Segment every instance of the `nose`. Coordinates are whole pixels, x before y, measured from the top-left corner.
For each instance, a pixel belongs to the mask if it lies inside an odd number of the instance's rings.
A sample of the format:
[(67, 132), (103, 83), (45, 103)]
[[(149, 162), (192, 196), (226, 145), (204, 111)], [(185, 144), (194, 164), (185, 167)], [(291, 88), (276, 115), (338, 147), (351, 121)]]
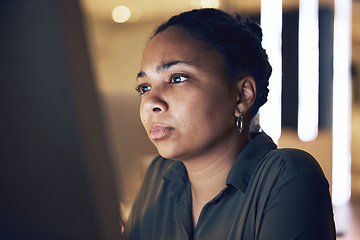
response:
[(166, 101), (164, 96), (161, 91), (152, 88), (148, 95), (144, 98), (142, 100), (142, 104), (143, 110), (144, 110), (148, 113), (159, 113), (166, 112), (168, 108), (168, 106), (167, 101)]

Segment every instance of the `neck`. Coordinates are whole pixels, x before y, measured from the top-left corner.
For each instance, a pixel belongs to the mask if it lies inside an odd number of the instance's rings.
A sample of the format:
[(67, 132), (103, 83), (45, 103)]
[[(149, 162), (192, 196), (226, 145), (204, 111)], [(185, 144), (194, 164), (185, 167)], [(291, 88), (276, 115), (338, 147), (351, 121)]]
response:
[(222, 145), (219, 149), (213, 148), (200, 156), (197, 156), (191, 159), (182, 160), (187, 170), (188, 174), (192, 187), (195, 190), (197, 186), (202, 187), (208, 185), (210, 190), (213, 185), (212, 181), (213, 182), (222, 183), (221, 186), (225, 185), (226, 178), (236, 158), (248, 140), (249, 139), (247, 134), (243, 134), (241, 137), (237, 135), (236, 139), (233, 139)]
[[(183, 161), (188, 173), (189, 179), (191, 183), (193, 214), (194, 227), (195, 227), (201, 211), (204, 205), (216, 196), (220, 191), (226, 187), (226, 179), (233, 164), (237, 156), (247, 141), (244, 136), (238, 136), (237, 141), (233, 141), (225, 145), (228, 147), (222, 151), (212, 151), (204, 156), (189, 160)], [(239, 140), (244, 139), (246, 140)]]
[(212, 199), (219, 192), (224, 188), (227, 176), (236, 158), (236, 154), (226, 152), (225, 154), (216, 159), (208, 159), (208, 161), (202, 161), (191, 163), (184, 163), (187, 169), (189, 178), (190, 179), (193, 196), (195, 196), (199, 199), (203, 199), (208, 201)]

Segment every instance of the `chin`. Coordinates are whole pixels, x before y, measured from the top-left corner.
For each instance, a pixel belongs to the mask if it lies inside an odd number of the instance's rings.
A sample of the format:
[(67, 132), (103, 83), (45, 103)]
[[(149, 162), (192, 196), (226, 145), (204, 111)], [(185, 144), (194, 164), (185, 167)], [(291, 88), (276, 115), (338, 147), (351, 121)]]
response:
[(179, 154), (178, 149), (173, 149), (169, 148), (159, 147), (156, 146), (159, 153), (163, 158), (175, 160), (179, 160), (179, 156), (182, 154)]
[(194, 149), (190, 146), (178, 141), (170, 141), (169, 139), (165, 141), (154, 141), (153, 143), (157, 150), (160, 155), (164, 158), (175, 160), (180, 160), (180, 161), (191, 156)]
[(162, 151), (158, 150), (159, 153), (163, 158), (175, 160), (177, 159), (175, 154), (173, 154), (168, 151)]

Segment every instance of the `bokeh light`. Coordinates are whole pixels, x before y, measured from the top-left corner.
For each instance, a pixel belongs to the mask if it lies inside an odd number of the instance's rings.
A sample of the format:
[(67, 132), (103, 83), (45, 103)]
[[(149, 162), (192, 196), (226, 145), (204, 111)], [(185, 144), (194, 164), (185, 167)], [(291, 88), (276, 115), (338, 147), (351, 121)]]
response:
[(115, 7), (112, 12), (112, 17), (113, 21), (119, 23), (123, 23), (129, 20), (130, 16), (131, 16), (131, 12), (129, 8), (125, 6), (121, 5), (116, 7)]

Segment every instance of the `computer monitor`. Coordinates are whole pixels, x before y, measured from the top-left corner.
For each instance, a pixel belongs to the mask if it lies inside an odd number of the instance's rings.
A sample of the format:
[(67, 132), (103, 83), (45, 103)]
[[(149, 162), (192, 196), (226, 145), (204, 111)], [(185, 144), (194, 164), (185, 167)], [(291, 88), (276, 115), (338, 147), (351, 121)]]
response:
[(0, 2), (0, 189), (0, 239), (121, 239), (121, 231), (118, 196), (115, 190), (103, 128), (101, 113), (94, 81), (89, 62), (82, 19), (78, 1), (68, 0), (8, 0)]

